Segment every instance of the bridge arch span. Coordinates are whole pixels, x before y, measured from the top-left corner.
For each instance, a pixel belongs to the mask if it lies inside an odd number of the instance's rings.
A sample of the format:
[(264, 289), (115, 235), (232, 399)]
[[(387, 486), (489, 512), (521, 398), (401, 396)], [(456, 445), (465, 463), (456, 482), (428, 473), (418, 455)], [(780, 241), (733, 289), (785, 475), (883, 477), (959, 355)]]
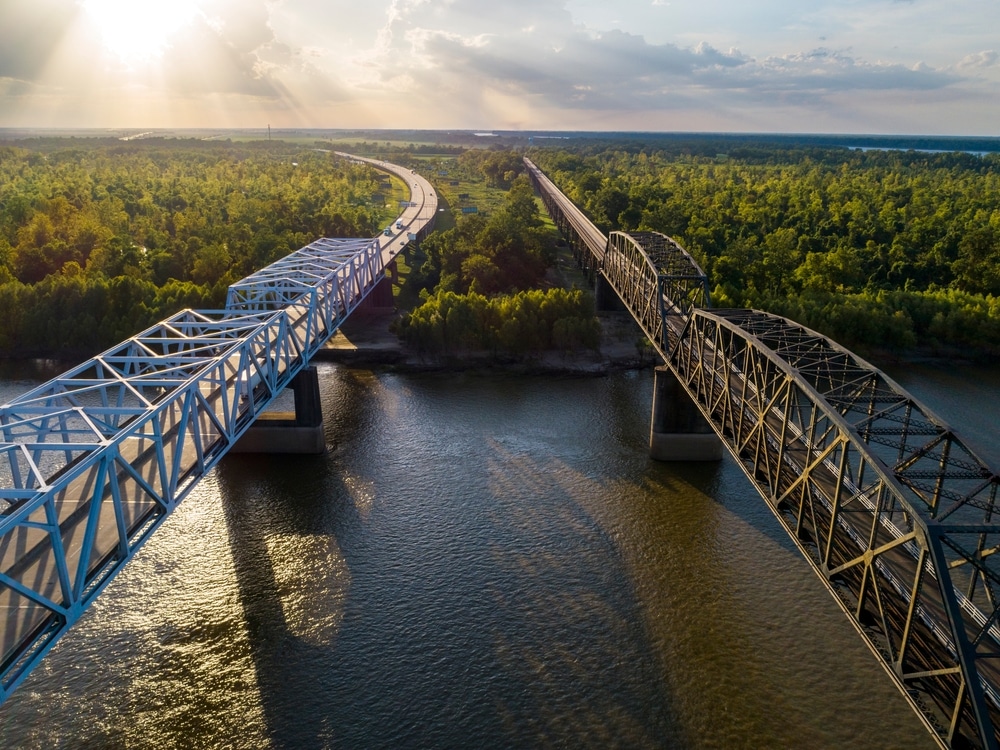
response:
[(601, 273), (625, 304), (662, 357), (666, 358), (668, 346), (663, 333), (671, 326), (683, 326), (683, 319), (696, 307), (709, 307), (711, 303), (706, 275), (689, 253), (671, 238), (656, 232), (613, 232), (608, 236), (607, 249), (600, 264)]
[(781, 317), (750, 310), (694, 311), (672, 347), (668, 363), (797, 546), (830, 590), (860, 634), (936, 736), (950, 746), (995, 746), (1000, 718), (998, 605), (995, 593), (1000, 582), (1000, 571), (992, 555), (1000, 541), (1000, 525), (994, 520), (998, 478), (953, 431), (884, 374), (826, 338)]

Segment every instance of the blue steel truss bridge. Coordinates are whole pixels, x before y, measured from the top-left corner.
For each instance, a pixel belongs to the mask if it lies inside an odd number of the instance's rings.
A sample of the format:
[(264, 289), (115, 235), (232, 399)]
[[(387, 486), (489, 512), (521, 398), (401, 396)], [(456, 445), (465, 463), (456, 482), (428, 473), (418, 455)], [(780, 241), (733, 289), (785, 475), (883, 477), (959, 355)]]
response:
[(652, 232), (603, 234), (526, 158), (527, 170), (551, 215), (568, 240), (579, 263), (600, 286), (607, 285), (621, 300), (665, 362), (656, 375), (676, 381), (745, 473), (885, 669), (942, 747), (998, 747), (1000, 728), (1000, 554), (1000, 518), (995, 518), (1000, 477), (948, 426), (886, 375), (837, 343), (790, 320), (756, 310), (711, 310), (706, 275), (688, 253), (671, 238)]
[(225, 310), (181, 312), (0, 407), (0, 702), (14, 690), (196, 484), (228, 452), (280, 392), (307, 367), (312, 356), (378, 285), (386, 283), (385, 268), (412, 237), (421, 237), (432, 228), (437, 202), (426, 180), (399, 166), (378, 163), (377, 167), (398, 174), (411, 189), (411, 198), (392, 232), (370, 239), (320, 239), (229, 287)]

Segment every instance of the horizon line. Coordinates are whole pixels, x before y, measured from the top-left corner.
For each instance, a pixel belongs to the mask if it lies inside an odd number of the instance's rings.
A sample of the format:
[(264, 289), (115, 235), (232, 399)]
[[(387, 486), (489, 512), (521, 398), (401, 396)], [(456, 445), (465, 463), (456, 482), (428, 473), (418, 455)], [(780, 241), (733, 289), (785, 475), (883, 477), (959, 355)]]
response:
[(162, 134), (175, 132), (250, 133), (304, 133), (313, 132), (336, 133), (415, 133), (460, 134), (486, 138), (506, 135), (561, 134), (590, 136), (611, 135), (659, 136), (781, 137), (820, 138), (878, 138), (954, 140), (969, 139), (991, 141), (1000, 141), (1000, 135), (911, 133), (756, 131), (618, 130), (558, 129), (415, 128), (343, 127), (271, 127), (266, 125), (258, 127), (183, 126), (179, 127), (39, 126), (0, 126), (0, 133), (22, 132), (108, 133)]

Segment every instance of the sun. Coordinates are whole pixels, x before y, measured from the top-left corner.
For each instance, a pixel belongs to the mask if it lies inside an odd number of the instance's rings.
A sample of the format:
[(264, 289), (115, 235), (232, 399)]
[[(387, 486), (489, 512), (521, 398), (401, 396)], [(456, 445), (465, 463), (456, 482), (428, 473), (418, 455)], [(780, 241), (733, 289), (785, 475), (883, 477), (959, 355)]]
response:
[(127, 64), (137, 64), (160, 57), (170, 45), (170, 37), (201, 13), (196, 0), (83, 0), (83, 7), (102, 34), (105, 48)]

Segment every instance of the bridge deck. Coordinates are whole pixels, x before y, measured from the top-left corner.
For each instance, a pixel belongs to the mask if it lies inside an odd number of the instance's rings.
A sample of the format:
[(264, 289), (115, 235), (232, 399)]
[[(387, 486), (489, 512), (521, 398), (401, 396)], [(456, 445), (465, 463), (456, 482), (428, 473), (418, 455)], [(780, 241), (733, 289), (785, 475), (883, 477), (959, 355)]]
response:
[[(562, 193), (540, 169), (525, 157), (524, 162), (530, 178), (542, 196), (554, 219), (557, 215), (566, 222), (570, 231), (580, 240), (599, 264), (603, 261), (608, 240), (606, 236)], [(549, 206), (550, 200), (554, 204)]]

